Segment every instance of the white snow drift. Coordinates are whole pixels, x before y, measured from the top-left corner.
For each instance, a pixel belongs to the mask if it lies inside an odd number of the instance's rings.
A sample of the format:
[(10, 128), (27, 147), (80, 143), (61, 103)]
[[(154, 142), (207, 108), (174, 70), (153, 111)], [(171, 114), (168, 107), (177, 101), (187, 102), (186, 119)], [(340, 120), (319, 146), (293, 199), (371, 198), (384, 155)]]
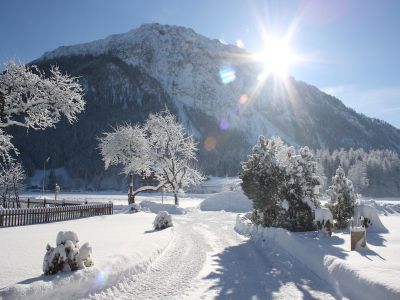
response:
[(156, 214), (162, 211), (166, 211), (170, 214), (176, 214), (180, 215), (182, 214), (186, 214), (186, 210), (185, 209), (175, 205), (171, 204), (166, 204), (158, 203), (151, 201), (145, 200), (140, 202), (140, 205), (143, 211), (149, 211)]
[(377, 210), (372, 206), (365, 204), (361, 204), (357, 206), (356, 206), (354, 210), (354, 218), (355, 222), (359, 223), (362, 217), (365, 222), (366, 222), (365, 227), (367, 228), (367, 232), (386, 233), (388, 232), (387, 228), (383, 225), (379, 217)]
[(242, 191), (228, 191), (226, 192), (222, 192), (211, 196), (207, 198), (202, 202), (201, 202), (199, 206), (202, 211), (219, 211), (223, 210), (229, 212), (247, 212), (252, 210), (252, 204), (250, 200), (244, 195)]

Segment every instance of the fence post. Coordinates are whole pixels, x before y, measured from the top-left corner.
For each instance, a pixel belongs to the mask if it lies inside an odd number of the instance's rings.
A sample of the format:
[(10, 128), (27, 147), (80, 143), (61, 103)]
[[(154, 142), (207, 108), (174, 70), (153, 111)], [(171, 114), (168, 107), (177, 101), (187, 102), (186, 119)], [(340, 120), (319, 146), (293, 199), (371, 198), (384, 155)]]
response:
[(27, 205), (28, 209), (30, 206), (30, 198), (28, 198)]

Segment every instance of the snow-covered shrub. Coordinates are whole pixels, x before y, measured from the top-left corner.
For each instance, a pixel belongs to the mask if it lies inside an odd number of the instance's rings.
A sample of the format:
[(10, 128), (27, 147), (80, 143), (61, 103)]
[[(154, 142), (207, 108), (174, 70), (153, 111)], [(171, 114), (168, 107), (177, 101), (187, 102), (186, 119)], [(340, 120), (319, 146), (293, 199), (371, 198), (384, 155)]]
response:
[(57, 236), (55, 248), (47, 244), (46, 251), (43, 262), (43, 271), (45, 275), (50, 275), (58, 273), (58, 272), (73, 271), (89, 267), (93, 265), (90, 255), (92, 253), (92, 249), (87, 242), (80, 247), (79, 244), (79, 240), (77, 234), (71, 231), (60, 231)]
[(321, 235), (327, 235), (331, 236), (332, 234), (333, 220), (333, 216), (330, 210), (326, 208), (316, 208), (314, 214), (315, 212), (314, 222), (316, 223), (317, 227), (320, 232)]
[(242, 164), (242, 171), (240, 176), (244, 193), (253, 203), (253, 208), (258, 210), (258, 215), (263, 217), (262, 224), (265, 226), (282, 227), (292, 231), (302, 231), (313, 230), (315, 227), (313, 221), (312, 211), (320, 205), (316, 197), (317, 187), (320, 182), (317, 173), (316, 163), (310, 150), (306, 147), (302, 148), (297, 151), (292, 147), (287, 146), (280, 138), (274, 137), (270, 140), (260, 135), (259, 139), (247, 161)]
[(129, 204), (129, 211), (133, 213), (136, 213), (141, 211), (142, 209), (141, 210), (141, 205), (136, 203), (133, 203)]
[(383, 225), (379, 217), (377, 210), (373, 207), (369, 205), (364, 204), (360, 204), (354, 208), (354, 221), (357, 225), (361, 225), (367, 229), (367, 231), (372, 232), (378, 232), (383, 233), (388, 232), (387, 228)]
[(354, 192), (352, 182), (347, 178), (346, 178), (344, 170), (339, 166), (336, 171), (336, 175), (332, 179), (332, 186), (330, 186), (328, 193), (330, 194), (331, 200), (328, 205), (331, 210), (333, 214), (334, 219), (336, 222), (336, 227), (340, 229), (344, 229), (348, 227), (350, 220), (353, 216), (353, 212), (356, 200), (356, 195)]
[(156, 230), (160, 230), (173, 226), (172, 219), (171, 215), (168, 212), (164, 211), (159, 211), (153, 223), (154, 229)]

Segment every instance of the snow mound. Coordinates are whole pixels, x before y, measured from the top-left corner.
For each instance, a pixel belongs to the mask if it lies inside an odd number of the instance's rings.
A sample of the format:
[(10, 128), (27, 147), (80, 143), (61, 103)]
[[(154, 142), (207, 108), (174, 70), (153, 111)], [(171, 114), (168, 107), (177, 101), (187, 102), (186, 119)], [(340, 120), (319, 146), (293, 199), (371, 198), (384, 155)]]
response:
[(146, 200), (145, 200), (140, 203), (140, 205), (143, 211), (149, 211), (156, 214), (162, 211), (166, 211), (170, 214), (177, 214), (179, 215), (186, 214), (186, 210), (183, 208), (170, 204), (163, 204), (150, 201)]
[(56, 241), (57, 246), (54, 248), (47, 244), (46, 251), (43, 262), (43, 271), (45, 275), (51, 275), (60, 272), (76, 271), (94, 265), (89, 255), (92, 253), (92, 249), (87, 242), (81, 247), (79, 247), (79, 240), (76, 233), (69, 231), (62, 231), (58, 233)]
[(131, 203), (130, 205), (129, 203), (129, 212), (136, 213), (141, 211), (142, 209), (140, 204), (135, 203)]
[(363, 219), (364, 224), (367, 230), (367, 232), (386, 233), (388, 232), (388, 230), (382, 223), (379, 217), (378, 212), (373, 206), (368, 205), (364, 204), (360, 204), (354, 208), (354, 219), (356, 222), (360, 222), (362, 218)]
[(229, 191), (227, 192), (223, 192), (210, 196), (200, 203), (199, 208), (203, 211), (219, 211), (223, 210), (229, 212), (247, 212), (252, 210), (252, 204), (250, 200), (244, 195), (242, 191)]
[(370, 200), (361, 200), (361, 204), (365, 204), (367, 205), (372, 206), (379, 212), (377, 213), (387, 215), (394, 214), (399, 214), (400, 212), (400, 201), (376, 201), (372, 199), (368, 199)]
[(154, 229), (156, 230), (160, 230), (173, 226), (172, 219), (171, 215), (168, 212), (164, 211), (160, 211), (157, 215), (153, 223)]
[(318, 221), (322, 223), (322, 224), (325, 222), (329, 220), (331, 223), (332, 225), (333, 223), (333, 218), (332, 214), (330, 210), (326, 208), (316, 208), (315, 211), (315, 217), (314, 219), (317, 223)]

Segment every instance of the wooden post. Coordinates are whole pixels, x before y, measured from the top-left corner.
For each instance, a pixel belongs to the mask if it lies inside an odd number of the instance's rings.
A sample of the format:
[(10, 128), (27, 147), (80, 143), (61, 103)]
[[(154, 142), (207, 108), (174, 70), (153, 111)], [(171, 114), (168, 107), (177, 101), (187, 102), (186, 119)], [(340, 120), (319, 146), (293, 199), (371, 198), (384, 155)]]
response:
[(361, 247), (365, 248), (366, 246), (366, 231), (364, 227), (355, 227), (351, 229), (351, 251), (356, 250), (357, 247)]

